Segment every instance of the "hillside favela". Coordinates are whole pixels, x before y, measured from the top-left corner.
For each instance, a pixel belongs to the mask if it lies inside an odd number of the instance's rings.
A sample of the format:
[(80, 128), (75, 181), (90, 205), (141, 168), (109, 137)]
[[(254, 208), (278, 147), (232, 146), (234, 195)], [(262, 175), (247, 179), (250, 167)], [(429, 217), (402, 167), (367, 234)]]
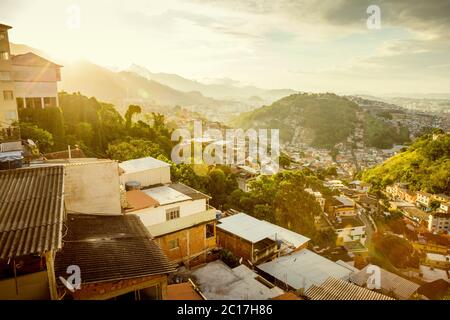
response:
[[(285, 306), (305, 308), (313, 300), (388, 300), (382, 304), (395, 304), (397, 300), (449, 300), (450, 256), (450, 1), (380, 1), (244, 0), (102, 1), (0, 0), (0, 300), (73, 300), (113, 300), (118, 304), (128, 300), (163, 300), (151, 307), (163, 306), (172, 315), (211, 318), (214, 313), (237, 319), (237, 315), (274, 316)], [(213, 300), (222, 300), (221, 308), (210, 307)]]

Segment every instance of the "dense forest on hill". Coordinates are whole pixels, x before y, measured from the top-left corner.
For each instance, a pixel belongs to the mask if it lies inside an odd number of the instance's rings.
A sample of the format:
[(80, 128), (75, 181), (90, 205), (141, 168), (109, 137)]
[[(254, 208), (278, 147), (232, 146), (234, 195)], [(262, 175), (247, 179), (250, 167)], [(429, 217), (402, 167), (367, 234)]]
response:
[[(293, 138), (298, 142), (308, 142), (311, 146), (331, 148), (337, 143), (344, 142), (354, 131), (357, 125), (361, 122), (364, 129), (364, 141), (367, 146), (382, 148), (392, 147), (393, 143), (401, 143), (408, 140), (408, 131), (404, 129), (399, 130), (391, 125), (371, 116), (355, 103), (346, 98), (331, 93), (319, 94), (302, 93), (290, 95), (275, 102), (269, 106), (265, 106), (241, 115), (230, 123), (231, 126), (241, 128), (279, 128), (281, 141), (291, 142)], [(358, 120), (358, 112), (365, 115)], [(380, 139), (387, 136), (386, 140)]]
[(408, 183), (410, 189), (414, 191), (421, 190), (433, 193), (441, 193), (450, 194), (450, 135), (440, 131), (435, 131), (434, 134), (426, 134), (417, 139), (407, 150), (390, 158), (383, 163), (371, 169), (366, 170), (360, 174), (361, 179), (372, 184), (374, 189), (378, 190), (386, 186), (396, 182)]

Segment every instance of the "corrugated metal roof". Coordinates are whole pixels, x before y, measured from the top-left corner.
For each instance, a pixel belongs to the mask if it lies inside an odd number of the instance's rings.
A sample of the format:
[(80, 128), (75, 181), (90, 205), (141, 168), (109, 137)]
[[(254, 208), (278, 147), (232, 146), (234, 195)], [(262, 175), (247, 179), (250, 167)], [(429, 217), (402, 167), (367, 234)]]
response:
[(305, 249), (289, 255), (280, 257), (266, 263), (257, 266), (257, 268), (280, 281), (285, 283), (296, 290), (303, 289), (307, 289), (314, 284), (320, 284), (330, 277), (333, 277), (347, 280), (352, 272), (348, 269), (309, 250)]
[[(380, 268), (380, 278), (381, 291), (386, 294), (392, 292), (398, 299), (405, 300), (409, 299), (418, 289), (420, 286), (413, 282), (399, 276), (384, 269)], [(367, 271), (367, 268), (371, 265), (368, 265), (357, 273), (351, 276), (351, 281), (356, 284), (360, 286), (364, 286), (367, 284), (367, 280), (372, 273)]]
[(175, 266), (171, 263), (151, 237), (138, 217), (134, 215), (118, 215), (113, 216), (74, 214), (69, 214), (67, 221), (67, 235), (63, 238), (64, 244), (63, 249), (58, 252), (55, 259), (55, 273), (57, 277), (67, 278), (66, 268), (71, 265), (79, 265), (81, 272), (81, 283), (88, 283), (126, 279), (170, 273), (176, 271)]
[(33, 168), (0, 171), (0, 258), (5, 259), (17, 256), (39, 253), (49, 250), (55, 250), (61, 248), (61, 235), (63, 220), (63, 166), (53, 166), (49, 167)]
[(326, 281), (319, 285), (313, 285), (304, 293), (308, 298), (312, 300), (394, 300), (394, 299), (379, 293), (363, 288), (351, 283), (331, 277), (326, 280)]
[(302, 235), (263, 220), (257, 219), (244, 213), (240, 213), (221, 219), (217, 227), (218, 228), (236, 235), (250, 242), (255, 243), (264, 239), (269, 238), (273, 240), (282, 240), (297, 248), (310, 240), (310, 239)]

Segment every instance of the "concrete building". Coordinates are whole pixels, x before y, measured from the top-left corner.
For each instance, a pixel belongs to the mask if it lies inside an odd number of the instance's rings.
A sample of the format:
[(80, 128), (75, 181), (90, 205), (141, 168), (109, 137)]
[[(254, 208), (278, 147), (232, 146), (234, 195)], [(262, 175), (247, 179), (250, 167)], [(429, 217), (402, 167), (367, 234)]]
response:
[(33, 53), (29, 53), (12, 56), (12, 67), (15, 90), (16, 103), (18, 108), (42, 108), (55, 107), (59, 106), (58, 99), (58, 93), (57, 82), (61, 80), (60, 69), (62, 66), (41, 57)]
[(429, 213), (428, 220), (428, 231), (432, 232), (443, 233), (448, 233), (450, 229), (450, 213), (438, 212), (430, 214)]
[(220, 219), (217, 225), (217, 242), (219, 246), (231, 252), (238, 258), (243, 258), (243, 263), (254, 265), (270, 260), (278, 256), (288, 254), (288, 253), (306, 248), (310, 239), (304, 236), (266, 221), (260, 220), (243, 213), (239, 213), (228, 217)]
[(445, 269), (446, 270), (450, 269), (450, 255), (446, 255), (433, 253), (427, 253), (426, 255), (425, 264), (432, 267), (437, 268)]
[(192, 277), (196, 285), (200, 288), (202, 293), (209, 300), (265, 300), (277, 297), (283, 294), (284, 291), (268, 282), (267, 280), (260, 276), (244, 265), (232, 269), (219, 260), (217, 260), (195, 269), (192, 273)]
[(0, 23), (0, 130), (1, 128), (0, 137), (0, 141), (5, 140), (12, 135), (12, 132), (7, 130), (13, 122), (18, 120), (17, 109), (14, 92), (15, 86), (13, 75), (13, 69), (8, 35), (8, 31), (11, 27)]
[(320, 285), (330, 277), (341, 279), (349, 282), (350, 276), (353, 272), (348, 268), (340, 265), (317, 254), (307, 249), (300, 250), (289, 255), (277, 258), (271, 261), (257, 266), (257, 268), (265, 278), (271, 281), (276, 285), (285, 290), (292, 290), (301, 295), (313, 285)]
[(215, 225), (217, 210), (209, 206), (210, 197), (185, 185), (170, 182), (170, 167), (165, 163), (153, 158), (144, 158), (118, 165), (122, 168), (120, 179), (122, 183), (137, 181), (138, 185), (142, 185), (146, 187), (126, 191), (125, 196), (125, 214), (136, 214), (171, 261), (191, 267), (207, 261), (208, 255), (216, 246), (216, 230)]
[(356, 207), (355, 202), (351, 199), (345, 196), (340, 195), (342, 196), (333, 196), (332, 200), (328, 203), (326, 203), (327, 208), (326, 210), (328, 214), (331, 218), (347, 216), (352, 216), (356, 215)]
[(342, 245), (349, 242), (359, 242), (364, 245), (366, 240), (366, 234), (365, 229), (366, 227), (362, 221), (356, 216), (347, 217), (349, 216), (344, 216), (342, 217), (337, 217), (331, 221), (337, 236), (337, 245)]

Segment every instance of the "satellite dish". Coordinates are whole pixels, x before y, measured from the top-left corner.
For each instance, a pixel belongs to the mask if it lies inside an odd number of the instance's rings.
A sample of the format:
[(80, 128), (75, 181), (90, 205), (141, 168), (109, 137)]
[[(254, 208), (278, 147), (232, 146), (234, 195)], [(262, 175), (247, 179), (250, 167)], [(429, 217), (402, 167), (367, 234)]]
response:
[(36, 146), (36, 145), (33, 140), (29, 139), (27, 139), (27, 143), (32, 146)]
[(239, 260), (239, 264), (242, 264), (243, 259), (242, 256)]

